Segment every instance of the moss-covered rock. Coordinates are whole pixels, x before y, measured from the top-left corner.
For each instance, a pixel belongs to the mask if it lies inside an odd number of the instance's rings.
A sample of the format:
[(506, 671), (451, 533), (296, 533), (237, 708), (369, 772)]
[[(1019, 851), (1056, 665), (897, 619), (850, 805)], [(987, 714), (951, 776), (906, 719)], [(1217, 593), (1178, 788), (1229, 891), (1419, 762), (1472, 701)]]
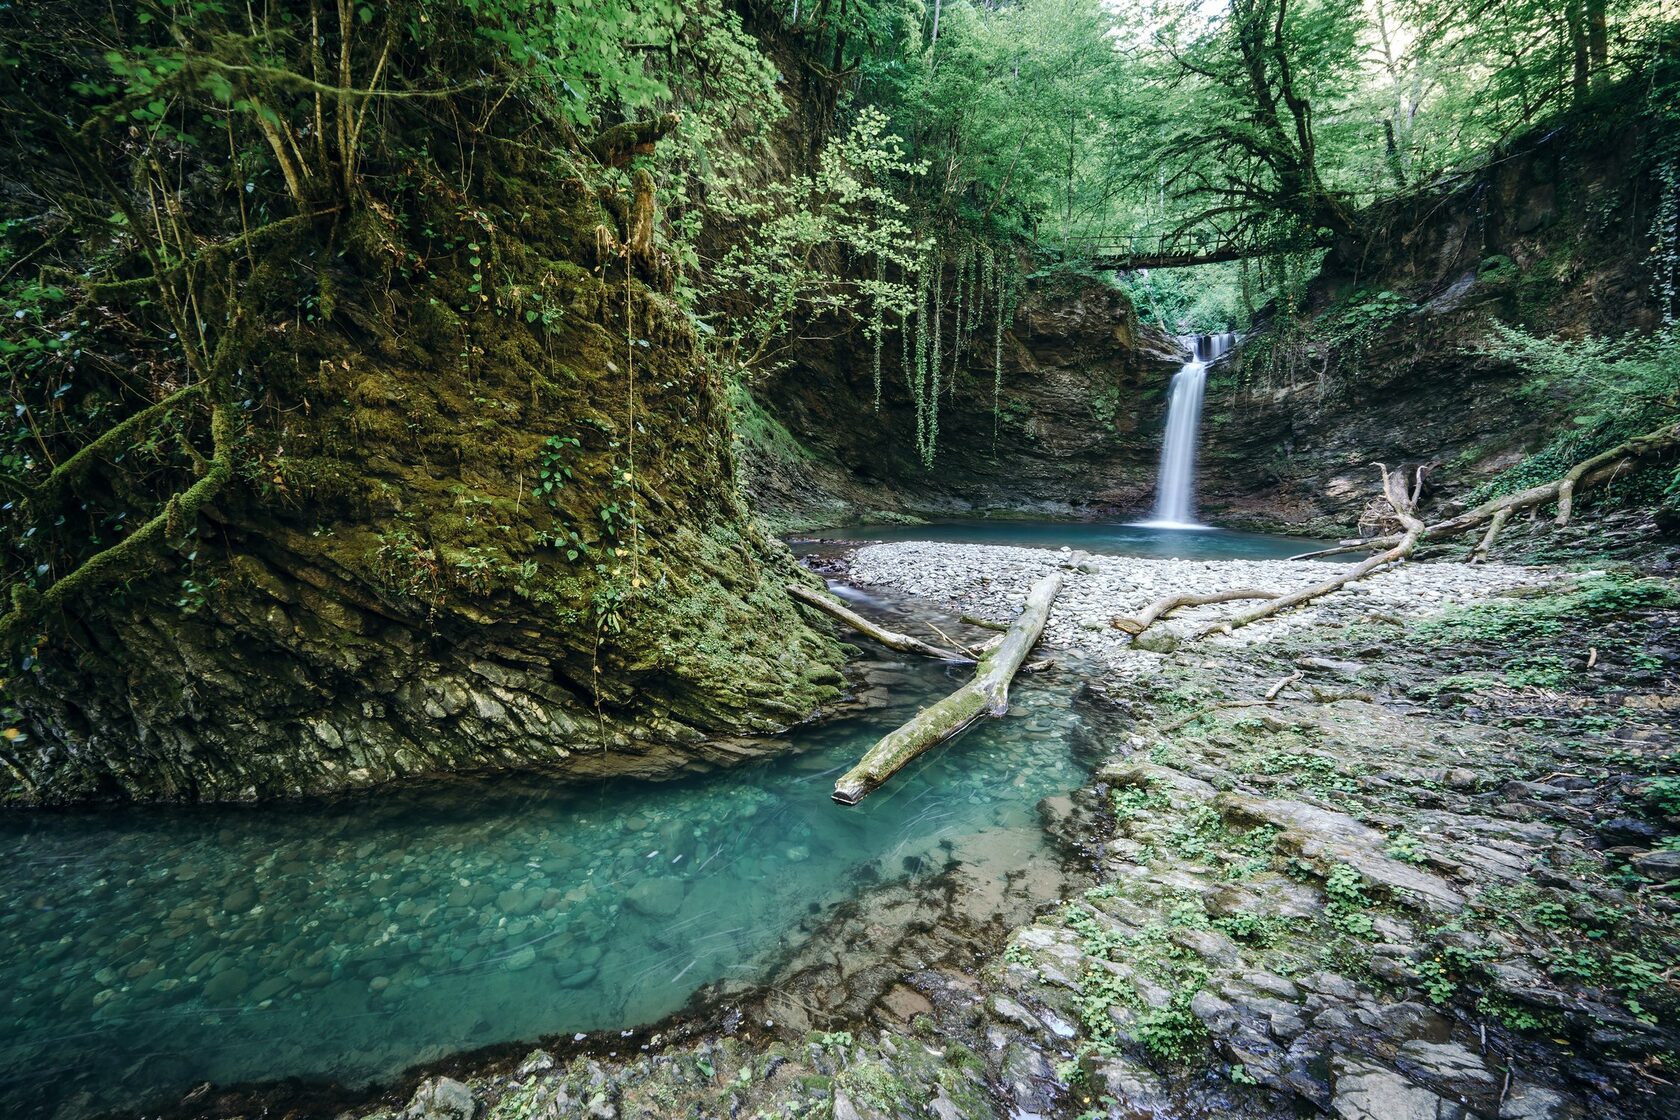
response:
[(321, 270), (307, 306), (248, 342), (262, 391), (246, 404), (238, 478), (201, 517), (195, 549), (55, 622), (11, 691), (27, 735), (10, 744), (11, 800), (58, 802), (88, 798), (241, 799), (332, 790), (444, 770), (536, 766), (574, 774), (666, 774), (712, 756), (709, 737), (780, 731), (839, 696), (841, 648), (809, 627), (784, 592), (797, 571), (784, 547), (756, 531), (738, 497), (722, 390), (699, 359), (689, 319), (667, 293), (667, 270), (613, 251), (622, 241), (615, 190), (521, 155), (483, 176), (469, 200), (432, 185), (271, 250), (253, 274), (254, 298), (278, 305), (297, 297), (299, 261)]

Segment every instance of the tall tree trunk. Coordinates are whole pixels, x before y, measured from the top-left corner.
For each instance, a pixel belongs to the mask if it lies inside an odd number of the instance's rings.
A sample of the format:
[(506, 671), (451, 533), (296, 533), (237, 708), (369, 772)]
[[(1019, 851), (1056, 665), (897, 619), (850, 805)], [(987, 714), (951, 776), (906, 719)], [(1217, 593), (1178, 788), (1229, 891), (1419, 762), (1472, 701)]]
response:
[[(834, 81), (838, 87), (844, 67), (844, 51), (847, 37), (845, 23), (848, 12), (849, 0), (841, 0), (838, 13), (833, 54), (832, 71), (835, 76)], [(838, 100), (838, 89), (834, 97)]]
[(1385, 150), (1388, 167), (1396, 186), (1403, 188), (1407, 185), (1406, 179), (1402, 166), (1397, 143), (1394, 123), (1392, 119), (1385, 118), (1383, 122), (1385, 134)]
[(1586, 0), (1586, 5), (1590, 62), (1594, 84), (1601, 85), (1608, 79), (1608, 31), (1607, 0)]
[(1063, 236), (1064, 243), (1071, 238), (1071, 223), (1073, 204), (1073, 187), (1075, 160), (1076, 130), (1077, 114), (1070, 113), (1068, 156), (1067, 163), (1066, 196)]
[(1310, 227), (1328, 229), (1339, 235), (1353, 232), (1355, 223), (1346, 206), (1327, 189), (1316, 167), (1316, 142), (1311, 103), (1295, 86), (1287, 39), (1288, 0), (1238, 0), (1231, 6), (1240, 50), (1260, 125), (1269, 136), (1271, 155), (1264, 157), (1276, 176), (1283, 201)]
[(1589, 90), (1590, 59), (1587, 23), (1582, 0), (1567, 0), (1565, 7), (1565, 19), (1573, 62), (1572, 88), (1576, 101), (1584, 98)]

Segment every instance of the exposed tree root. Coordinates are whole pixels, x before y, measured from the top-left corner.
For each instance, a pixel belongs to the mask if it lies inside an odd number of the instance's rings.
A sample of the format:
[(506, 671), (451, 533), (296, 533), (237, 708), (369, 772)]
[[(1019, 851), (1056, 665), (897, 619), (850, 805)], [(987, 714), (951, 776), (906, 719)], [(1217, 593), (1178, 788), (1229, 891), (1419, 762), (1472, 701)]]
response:
[(832, 798), (841, 804), (855, 805), (914, 758), (956, 734), (982, 716), (1000, 717), (1008, 711), (1008, 691), (1012, 680), (1042, 632), (1054, 600), (1062, 588), (1064, 577), (1058, 570), (1036, 583), (1029, 593), (1024, 608), (997, 645), (982, 655), (973, 678), (958, 690), (925, 709), (879, 741), (835, 785)]
[(1471, 563), (1479, 563), (1486, 559), (1490, 553), (1510, 514), (1510, 509), (1501, 509), (1494, 514), (1482, 539), (1472, 551), (1469, 558)]
[(970, 654), (932, 645), (912, 636), (886, 629), (872, 622), (836, 601), (803, 585), (790, 583), (786, 586), (789, 594), (803, 602), (818, 609), (886, 646), (901, 652), (919, 654), (950, 662), (972, 663), (978, 659)]

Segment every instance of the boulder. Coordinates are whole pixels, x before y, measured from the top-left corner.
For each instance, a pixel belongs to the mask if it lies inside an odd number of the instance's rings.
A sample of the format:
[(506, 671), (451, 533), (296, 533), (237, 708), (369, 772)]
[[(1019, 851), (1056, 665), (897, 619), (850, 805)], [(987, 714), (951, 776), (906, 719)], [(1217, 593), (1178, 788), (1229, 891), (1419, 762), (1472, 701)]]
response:
[(243, 993), (249, 982), (248, 973), (243, 968), (233, 967), (218, 974), (207, 983), (204, 990), (205, 999), (212, 1004), (219, 1004), (233, 999)]
[(1491, 1114), (1497, 1111), (1501, 1080), (1474, 1051), (1459, 1043), (1412, 1040), (1401, 1045), (1396, 1063), (1409, 1077), (1427, 1084), (1466, 1103), (1479, 1112)]
[(625, 905), (637, 912), (652, 918), (668, 918), (675, 914), (682, 904), (685, 888), (682, 880), (672, 877), (642, 879), (627, 891), (624, 898)]
[(1467, 1120), (1470, 1114), (1465, 1108), (1409, 1081), (1393, 1070), (1357, 1058), (1338, 1058), (1335, 1063), (1335, 1085), (1331, 1108), (1334, 1114), (1342, 1120)]
[(1673, 882), (1680, 879), (1680, 850), (1664, 849), (1644, 853), (1633, 857), (1631, 861), (1633, 869), (1646, 878), (1659, 882)]
[(473, 1120), (477, 1110), (477, 1104), (467, 1086), (448, 1077), (438, 1076), (422, 1082), (404, 1110), (399, 1115), (398, 1120)]

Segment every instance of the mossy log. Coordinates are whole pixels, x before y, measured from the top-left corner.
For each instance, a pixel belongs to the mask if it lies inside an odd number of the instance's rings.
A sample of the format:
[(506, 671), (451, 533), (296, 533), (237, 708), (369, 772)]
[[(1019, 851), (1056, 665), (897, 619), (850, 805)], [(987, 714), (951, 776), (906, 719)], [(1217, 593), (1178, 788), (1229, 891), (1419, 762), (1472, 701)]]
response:
[(201, 508), (233, 477), (234, 427), (231, 409), (219, 403), (212, 406), (211, 425), (214, 450), (203, 475), (180, 493), (169, 498), (156, 514), (126, 537), (90, 557), (42, 592), (21, 583), (13, 584), (11, 609), (0, 617), (0, 647), (10, 644), (35, 624), (46, 610), (61, 607), (72, 595), (85, 592), (97, 586), (135, 575), (145, 562), (146, 551), (158, 543), (172, 543), (194, 524)]
[(886, 646), (900, 652), (919, 654), (954, 663), (973, 663), (975, 658), (957, 650), (932, 645), (912, 636), (887, 629), (872, 622), (836, 601), (801, 584), (791, 583), (786, 586), (789, 594), (800, 601), (816, 608)]
[(602, 131), (589, 145), (590, 152), (604, 167), (619, 168), (626, 167), (635, 156), (652, 154), (655, 144), (677, 126), (681, 119), (679, 114), (667, 113), (657, 117), (615, 125)]
[(929, 707), (879, 741), (834, 785), (833, 800), (853, 806), (920, 754), (954, 736), (982, 716), (1000, 717), (1008, 711), (1008, 691), (1013, 678), (1042, 633), (1053, 603), (1063, 586), (1063, 574), (1058, 570), (1033, 585), (1023, 609), (997, 645), (982, 655), (973, 678), (963, 687)]

